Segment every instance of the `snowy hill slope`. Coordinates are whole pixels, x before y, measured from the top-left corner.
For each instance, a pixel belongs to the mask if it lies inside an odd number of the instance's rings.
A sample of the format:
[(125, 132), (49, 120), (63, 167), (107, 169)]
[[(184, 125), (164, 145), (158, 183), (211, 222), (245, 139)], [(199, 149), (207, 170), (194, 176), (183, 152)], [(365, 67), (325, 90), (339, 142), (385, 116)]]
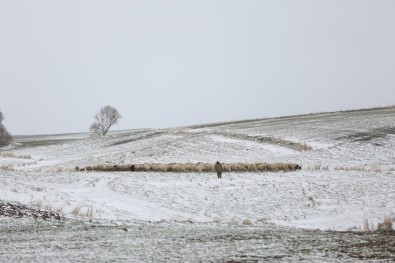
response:
[[(86, 134), (25, 137), (16, 140), (17, 145), (0, 151), (0, 201), (14, 201), (62, 212), (67, 216), (117, 220), (176, 221), (209, 222), (241, 224), (247, 218), (254, 224), (272, 223), (297, 227), (341, 230), (374, 228), (387, 217), (395, 218), (395, 107), (379, 109), (297, 116), (189, 127), (122, 131), (109, 133), (106, 137), (90, 137)], [(224, 162), (291, 162), (301, 164), (303, 170), (289, 173), (225, 173), (222, 180), (218, 180), (215, 175), (190, 173), (180, 174), (168, 173), (74, 172), (75, 167), (107, 163), (184, 162), (213, 162), (218, 160)], [(302, 148), (290, 147), (291, 143)]]

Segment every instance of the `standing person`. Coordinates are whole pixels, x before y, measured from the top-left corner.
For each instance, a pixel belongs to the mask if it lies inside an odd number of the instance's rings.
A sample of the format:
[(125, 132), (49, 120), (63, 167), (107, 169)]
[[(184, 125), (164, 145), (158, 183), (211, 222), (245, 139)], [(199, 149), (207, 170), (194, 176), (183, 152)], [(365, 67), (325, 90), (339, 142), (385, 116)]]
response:
[(222, 177), (222, 173), (223, 169), (222, 165), (218, 160), (215, 165), (215, 170), (217, 173), (218, 180), (219, 179), (223, 178)]

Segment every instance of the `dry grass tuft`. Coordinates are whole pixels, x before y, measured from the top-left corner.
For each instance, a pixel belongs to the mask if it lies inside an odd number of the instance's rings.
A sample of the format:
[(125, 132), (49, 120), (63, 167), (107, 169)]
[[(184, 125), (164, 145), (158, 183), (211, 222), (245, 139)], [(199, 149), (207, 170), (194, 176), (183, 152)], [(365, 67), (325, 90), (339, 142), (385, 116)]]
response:
[(327, 171), (332, 170), (337, 171), (358, 172), (362, 172), (381, 173), (385, 173), (385, 172), (389, 173), (395, 171), (395, 168), (383, 168), (377, 165), (369, 166), (363, 165), (365, 166), (337, 166), (329, 168), (329, 166), (323, 166), (320, 164), (315, 164), (315, 165), (307, 167), (307, 170), (314, 171)]
[(365, 231), (371, 231), (373, 230), (371, 226), (370, 227), (369, 222), (367, 218), (366, 219), (365, 217), (363, 226), (362, 230)]
[(392, 227), (392, 221), (390, 217), (385, 217), (383, 222), (378, 224), (377, 229), (377, 230), (382, 231), (393, 231), (394, 229)]
[(2, 165), (0, 166), (0, 170), (5, 171), (14, 171), (14, 168), (12, 164), (5, 164), (7, 165)]
[(0, 157), (7, 158), (24, 159), (32, 159), (32, 157), (30, 155), (18, 154), (11, 152), (0, 152)]
[(85, 217), (92, 218), (93, 214), (93, 208), (92, 206), (88, 206), (78, 205), (73, 209), (71, 213), (75, 216), (80, 216)]
[(314, 206), (316, 206), (316, 202), (313, 196), (309, 196), (308, 199), (312, 204)]

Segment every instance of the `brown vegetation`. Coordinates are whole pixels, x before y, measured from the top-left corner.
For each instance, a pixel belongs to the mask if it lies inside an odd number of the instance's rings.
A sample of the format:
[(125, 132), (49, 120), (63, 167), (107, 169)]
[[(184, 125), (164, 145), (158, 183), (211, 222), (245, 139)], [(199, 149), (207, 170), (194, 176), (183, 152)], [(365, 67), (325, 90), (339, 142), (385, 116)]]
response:
[(0, 157), (7, 158), (25, 159), (31, 159), (33, 158), (29, 155), (19, 154), (17, 154), (13, 152), (0, 152)]
[(227, 137), (243, 140), (247, 140), (252, 141), (269, 144), (275, 145), (287, 148), (298, 151), (307, 151), (312, 150), (312, 147), (308, 145), (305, 143), (289, 141), (282, 138), (278, 138), (270, 136), (255, 136), (243, 134), (229, 133), (219, 133), (219, 135), (223, 135)]
[[(215, 173), (215, 165), (210, 163), (204, 163), (200, 162), (198, 163), (155, 163), (133, 164), (109, 164), (89, 166), (82, 168), (78, 166), (74, 169), (77, 171), (101, 171), (105, 172), (118, 171), (147, 172), (163, 172), (186, 173)], [(291, 171), (299, 170), (302, 167), (297, 164), (289, 163), (223, 163), (223, 172), (268, 172)]]
[(378, 224), (377, 229), (377, 230), (382, 231), (391, 231), (393, 230), (392, 225), (392, 221), (390, 217), (386, 217), (383, 222)]

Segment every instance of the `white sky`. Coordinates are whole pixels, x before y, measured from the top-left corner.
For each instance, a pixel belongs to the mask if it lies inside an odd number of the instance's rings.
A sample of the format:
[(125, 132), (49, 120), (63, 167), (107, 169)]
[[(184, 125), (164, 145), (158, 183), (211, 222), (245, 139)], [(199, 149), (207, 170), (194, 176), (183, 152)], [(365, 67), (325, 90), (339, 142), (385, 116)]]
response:
[(169, 127), (211, 122), (266, 117), (375, 106), (393, 105), (395, 97), (395, 0), (330, 0), (326, 1), (202, 0), (189, 1), (73, 0), (62, 1), (50, 0), (0, 0), (0, 107), (6, 118), (4, 124), (11, 134), (31, 134), (81, 132), (88, 131), (94, 115), (107, 104), (117, 108), (124, 118), (112, 130), (154, 127)]

